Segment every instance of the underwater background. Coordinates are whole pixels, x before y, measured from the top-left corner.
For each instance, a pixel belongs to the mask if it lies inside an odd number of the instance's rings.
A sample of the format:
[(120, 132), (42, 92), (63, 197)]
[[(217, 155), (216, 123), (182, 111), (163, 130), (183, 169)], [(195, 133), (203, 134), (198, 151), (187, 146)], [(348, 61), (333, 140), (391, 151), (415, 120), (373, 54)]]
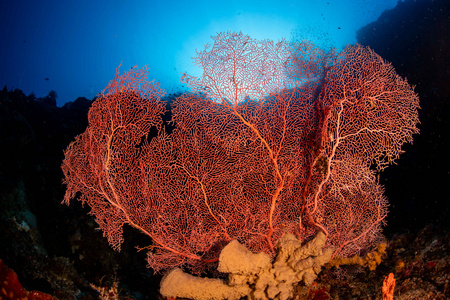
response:
[(0, 188), (0, 280), (7, 272), (4, 266), (14, 269), (24, 289), (40, 291), (61, 299), (86, 299), (97, 298), (102, 287), (112, 288), (116, 282), (121, 296), (132, 299), (158, 299), (160, 275), (145, 267), (145, 253), (136, 251), (135, 247), (151, 244), (147, 237), (127, 227), (122, 252), (114, 252), (103, 237), (88, 209), (75, 202), (69, 207), (61, 205), (65, 188), (60, 167), (64, 150), (76, 135), (84, 131), (87, 125), (87, 113), (92, 101), (114, 76), (117, 65), (124, 71), (135, 65), (149, 65), (151, 75), (168, 93), (168, 99), (188, 90), (179, 80), (182, 73), (201, 75), (191, 58), (211, 41), (210, 37), (221, 31), (241, 31), (255, 39), (290, 40), (307, 39), (324, 48), (335, 47), (339, 50), (349, 44), (359, 43), (368, 46), (394, 66), (397, 73), (414, 86), (420, 100), (420, 134), (414, 137), (414, 142), (403, 147), (405, 151), (397, 161), (379, 175), (390, 205), (384, 233), (389, 243), (383, 262), (374, 272), (350, 272), (344, 281), (336, 282), (324, 275), (316, 291), (308, 291), (304, 299), (333, 299), (337, 296), (347, 299), (380, 299), (382, 279), (392, 271), (397, 279), (396, 295), (401, 299), (446, 299), (450, 297), (450, 240), (449, 227), (450, 179), (449, 146), (450, 80), (450, 2), (444, 0), (366, 1), (122, 1), (7, 1), (0, 3), (0, 88)]
[(180, 82), (181, 71), (193, 75), (199, 75), (200, 69), (194, 66), (191, 58), (211, 41), (210, 37), (219, 32), (231, 31), (243, 33), (255, 39), (287, 40), (305, 38), (317, 44), (342, 49), (345, 45), (357, 42), (355, 32), (364, 25), (376, 20), (383, 10), (393, 8), (397, 0), (359, 1), (216, 1), (70, 1), (8, 1), (2, 1), (1, 8), (0, 30), (3, 45), (0, 50), (0, 87), (19, 88), (27, 95), (31, 92), (42, 98), (52, 89), (58, 93), (57, 105), (60, 106), (81, 96), (91, 99), (99, 93), (114, 76), (116, 67), (122, 62), (122, 72), (136, 65), (140, 67), (148, 64), (151, 74), (169, 94), (184, 89)]

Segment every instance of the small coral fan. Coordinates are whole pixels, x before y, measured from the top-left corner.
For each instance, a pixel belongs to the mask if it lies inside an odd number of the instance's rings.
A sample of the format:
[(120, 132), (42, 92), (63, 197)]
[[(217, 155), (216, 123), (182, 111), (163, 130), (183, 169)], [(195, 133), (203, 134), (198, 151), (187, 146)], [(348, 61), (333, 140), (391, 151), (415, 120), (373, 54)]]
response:
[(383, 283), (382, 290), (383, 296), (383, 300), (391, 300), (395, 299), (393, 297), (395, 285), (395, 281), (396, 281), (393, 273), (390, 273), (388, 277), (387, 275)]

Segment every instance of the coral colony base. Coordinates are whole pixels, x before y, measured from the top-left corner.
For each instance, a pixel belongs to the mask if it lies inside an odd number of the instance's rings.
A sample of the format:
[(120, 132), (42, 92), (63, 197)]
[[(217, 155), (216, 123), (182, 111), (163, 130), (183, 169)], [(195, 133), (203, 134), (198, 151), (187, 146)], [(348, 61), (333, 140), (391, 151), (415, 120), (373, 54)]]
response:
[[(411, 141), (417, 131), (419, 100), (408, 82), (396, 74), (393, 67), (370, 49), (357, 45), (347, 47), (340, 53), (325, 51), (308, 42), (258, 41), (239, 33), (226, 32), (213, 37), (214, 44), (197, 54), (195, 61), (205, 71), (200, 79), (184, 73), (182, 80), (192, 87), (192, 93), (182, 94), (169, 104), (160, 100), (164, 93), (155, 82), (149, 82), (147, 69), (133, 68), (122, 75), (117, 74), (92, 105), (88, 115), (89, 126), (66, 150), (62, 167), (67, 187), (64, 202), (68, 203), (74, 197), (87, 204), (111, 246), (119, 251), (123, 240), (123, 225), (127, 224), (150, 237), (154, 243), (148, 249), (148, 265), (156, 271), (171, 270), (162, 282), (161, 291), (166, 296), (200, 299), (249, 296), (258, 299), (289, 299), (296, 283), (311, 284), (324, 264), (332, 258), (343, 259), (371, 252), (381, 241), (388, 204), (375, 174), (398, 158), (403, 144)], [(218, 263), (219, 271), (229, 274), (228, 282), (215, 279), (203, 279), (182, 273), (183, 267), (198, 275)], [(200, 287), (195, 295), (188, 287)]]
[(288, 299), (293, 296), (294, 286), (300, 282), (309, 285), (315, 280), (323, 265), (330, 261), (333, 252), (333, 248), (323, 249), (326, 240), (325, 233), (319, 232), (315, 238), (304, 245), (292, 234), (285, 234), (277, 246), (278, 254), (273, 264), (269, 255), (263, 252), (254, 254), (235, 240), (229, 243), (222, 251), (219, 257), (218, 271), (229, 275), (227, 282), (217, 279), (208, 279), (190, 276), (177, 267), (164, 277), (161, 283), (161, 294), (167, 297), (180, 297), (200, 300), (215, 299), (239, 299), (244, 296), (248, 296), (252, 299)]

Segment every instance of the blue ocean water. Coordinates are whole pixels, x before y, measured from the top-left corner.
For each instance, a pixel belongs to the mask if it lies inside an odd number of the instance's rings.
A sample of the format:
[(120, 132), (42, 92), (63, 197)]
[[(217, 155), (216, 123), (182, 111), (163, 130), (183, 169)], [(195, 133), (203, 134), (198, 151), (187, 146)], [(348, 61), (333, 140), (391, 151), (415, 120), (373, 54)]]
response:
[(0, 87), (6, 86), (10, 89), (20, 88), (26, 94), (33, 92), (39, 97), (45, 96), (52, 90), (56, 91), (58, 107), (81, 96), (91, 99), (99, 93), (114, 76), (116, 67), (122, 62), (122, 70), (126, 70), (135, 65), (141, 66), (148, 65), (152, 75), (168, 93), (175, 92), (185, 89), (180, 82), (181, 71), (198, 76), (201, 69), (194, 67), (192, 60), (196, 50), (201, 50), (211, 41), (210, 37), (221, 31), (240, 31), (256, 39), (289, 40), (299, 38), (306, 38), (320, 45), (340, 48), (356, 42), (356, 31), (363, 26), (376, 20), (382, 12), (395, 6), (398, 0), (345, 0), (340, 1), (324, 0), (314, 1), (300, 0), (284, 0), (280, 1), (256, 0), (208, 1), (204, 0), (188, 1), (160, 0), (154, 1), (69, 1), (47, 0), (41, 1), (19, 0), (4, 0), (0, 5), (0, 33), (2, 45), (0, 49)]

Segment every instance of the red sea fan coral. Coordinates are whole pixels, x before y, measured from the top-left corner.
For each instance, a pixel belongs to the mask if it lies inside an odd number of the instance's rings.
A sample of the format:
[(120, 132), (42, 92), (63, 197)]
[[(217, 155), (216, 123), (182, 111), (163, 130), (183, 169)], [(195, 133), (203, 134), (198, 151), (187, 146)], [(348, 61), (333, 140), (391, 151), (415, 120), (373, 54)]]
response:
[[(149, 266), (157, 270), (189, 265), (195, 271), (202, 271), (206, 263), (216, 261), (222, 247), (235, 238), (255, 252), (262, 251), (274, 254), (276, 242), (288, 231), (302, 238), (311, 238), (318, 230), (327, 234), (327, 245), (335, 247), (335, 256), (349, 256), (373, 248), (380, 238), (388, 205), (371, 165), (381, 170), (400, 156), (402, 143), (412, 142), (412, 135), (418, 132), (418, 98), (406, 81), (397, 75), (391, 65), (369, 49), (358, 45), (345, 48), (342, 53), (325, 52), (310, 43), (256, 41), (242, 34), (222, 33), (214, 38), (214, 45), (199, 53), (195, 60), (204, 70), (202, 77), (197, 78), (184, 74), (183, 79), (194, 91), (181, 95), (171, 105), (173, 132), (165, 132), (162, 119), (165, 108), (159, 87), (147, 80), (147, 70), (134, 68), (121, 76), (117, 76), (93, 105), (89, 113), (89, 127), (66, 149), (63, 167), (67, 188), (65, 199), (66, 204), (79, 192), (81, 200), (89, 205), (106, 237), (114, 248), (121, 249), (123, 224), (128, 224), (151, 237), (154, 241), (148, 256)], [(148, 136), (152, 128), (157, 136)]]

